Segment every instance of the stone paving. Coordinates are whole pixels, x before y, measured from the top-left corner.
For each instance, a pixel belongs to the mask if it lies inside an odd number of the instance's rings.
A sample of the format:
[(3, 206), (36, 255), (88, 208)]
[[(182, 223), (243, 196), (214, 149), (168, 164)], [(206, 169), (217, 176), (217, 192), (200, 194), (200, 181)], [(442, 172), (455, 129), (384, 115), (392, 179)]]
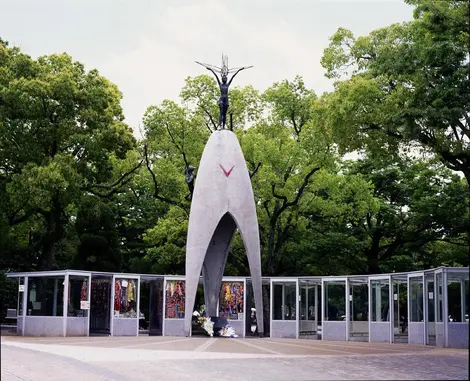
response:
[(1, 339), (1, 380), (199, 380), (271, 380), (275, 381), (302, 380), (467, 380), (469, 373), (468, 361), (469, 355), (468, 350), (442, 349), (419, 345), (375, 343), (257, 338), (233, 339), (196, 337), (192, 338), (160, 337), (95, 337), (39, 338), (8, 336)]

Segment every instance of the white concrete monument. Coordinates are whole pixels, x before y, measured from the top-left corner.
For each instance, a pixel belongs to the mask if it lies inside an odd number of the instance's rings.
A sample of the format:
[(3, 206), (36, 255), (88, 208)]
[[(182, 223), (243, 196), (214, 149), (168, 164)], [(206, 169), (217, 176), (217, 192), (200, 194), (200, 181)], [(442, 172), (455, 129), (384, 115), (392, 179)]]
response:
[(191, 336), (191, 321), (199, 278), (202, 270), (203, 276), (206, 308), (208, 316), (216, 316), (222, 279), (231, 243), (237, 228), (241, 234), (248, 258), (254, 295), (259, 336), (263, 336), (263, 311), (259, 231), (254, 197), (249, 174), (241, 148), (237, 138), (233, 132), (223, 129), (212, 133), (204, 149), (198, 171), (190, 212), (186, 250), (186, 261), (185, 336)]

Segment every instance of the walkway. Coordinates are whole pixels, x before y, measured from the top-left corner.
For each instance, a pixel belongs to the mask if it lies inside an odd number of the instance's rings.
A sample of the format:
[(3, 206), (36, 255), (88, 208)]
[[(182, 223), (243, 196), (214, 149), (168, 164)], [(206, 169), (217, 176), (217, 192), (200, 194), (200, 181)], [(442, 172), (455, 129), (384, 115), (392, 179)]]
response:
[(207, 338), (135, 337), (33, 338), (10, 336), (4, 336), (1, 343), (1, 380), (8, 380), (212, 380), (365, 380), (394, 379), (423, 380), (468, 379), (468, 350), (442, 349), (415, 345), (350, 342), (331, 342), (311, 340), (267, 339), (254, 338), (240, 339)]

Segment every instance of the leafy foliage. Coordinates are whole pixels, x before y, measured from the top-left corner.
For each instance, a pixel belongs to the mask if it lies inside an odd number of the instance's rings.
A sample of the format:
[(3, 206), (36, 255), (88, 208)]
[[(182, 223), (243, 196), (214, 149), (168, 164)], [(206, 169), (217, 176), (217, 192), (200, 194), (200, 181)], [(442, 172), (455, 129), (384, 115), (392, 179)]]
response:
[(135, 144), (131, 131), (123, 122), (122, 110), (119, 104), (121, 95), (116, 86), (98, 74), (96, 70), (86, 72), (82, 64), (74, 61), (66, 54), (46, 56), (33, 60), (28, 56), (2, 42), (0, 48), (0, 141), (1, 195), (3, 200), (2, 219), (7, 224), (6, 231), (13, 236), (21, 233), (15, 246), (27, 247), (37, 256), (32, 262), (33, 268), (44, 269), (54, 267), (55, 246), (67, 235), (67, 226), (75, 201), (88, 192), (98, 194), (100, 189), (113, 192), (123, 183), (123, 178), (112, 187), (106, 184), (113, 179), (113, 160), (126, 160), (126, 154)]
[(462, 172), (470, 185), (470, 101), (469, 54), (468, 43), (470, 36), (469, 3), (461, 1), (407, 0), (410, 4), (415, 5), (414, 20), (408, 23), (396, 24), (373, 31), (367, 36), (355, 38), (351, 31), (341, 28), (332, 36), (330, 45), (321, 60), (329, 78), (339, 78), (344, 75), (349, 79), (337, 82), (335, 92), (329, 96), (330, 114), (329, 125), (341, 147), (346, 150), (364, 147), (373, 150), (379, 148), (394, 152), (398, 147), (406, 149), (411, 144), (416, 143), (441, 161), (450, 169)]
[[(470, 165), (468, 40), (469, 36), (468, 3), (456, 1), (407, 0), (415, 7), (413, 22), (395, 24), (356, 38), (352, 32), (339, 27), (321, 59), (328, 77), (337, 79), (334, 92), (317, 97), (300, 76), (275, 83), (262, 93), (250, 86), (231, 88), (229, 120), (241, 144), (252, 180), (259, 221), (263, 275), (327, 275), (405, 271), (443, 265), (468, 266), (469, 239)], [(179, 102), (168, 100), (149, 106), (143, 118), (143, 139), (137, 142), (123, 119), (119, 89), (95, 70), (88, 71), (66, 54), (44, 56), (35, 60), (0, 39), (0, 252), (0, 270), (35, 270), (72, 267), (92, 270), (184, 274), (185, 248), (192, 187), (185, 182), (184, 172), (191, 166), (197, 168), (207, 139), (217, 127), (219, 91), (214, 78), (205, 75), (186, 79)], [(235, 235), (226, 268), (226, 275), (248, 275), (248, 265), (241, 236)], [(2, 311), (14, 287), (1, 277), (0, 300)], [(341, 155), (358, 150), (359, 158), (348, 162)]]

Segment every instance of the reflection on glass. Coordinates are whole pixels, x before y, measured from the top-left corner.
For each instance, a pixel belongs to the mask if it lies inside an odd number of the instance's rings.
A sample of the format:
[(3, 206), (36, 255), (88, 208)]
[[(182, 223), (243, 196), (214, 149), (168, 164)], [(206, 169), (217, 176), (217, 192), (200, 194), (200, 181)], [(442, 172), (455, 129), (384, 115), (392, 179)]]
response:
[(388, 321), (390, 320), (389, 311), (389, 298), (389, 284), (388, 280), (371, 280), (372, 312), (372, 317), (371, 321), (377, 322)]
[(114, 286), (114, 317), (119, 318), (137, 318), (137, 281), (134, 279), (116, 279)]
[(428, 292), (427, 292), (428, 312), (428, 322), (435, 322), (435, 311), (434, 306), (435, 302), (434, 287), (434, 282), (432, 277), (432, 280), (428, 279), (427, 282), (427, 288)]
[(273, 320), (296, 320), (296, 284), (292, 282), (287, 282), (280, 284), (274, 284), (273, 293)]
[(351, 321), (368, 321), (368, 284), (351, 284), (350, 291), (350, 317)]
[(436, 297), (437, 307), (437, 311), (436, 322), (443, 322), (442, 315), (443, 317), (443, 312), (442, 307), (443, 309), (442, 301), (443, 295), (443, 291), (442, 287), (443, 281), (442, 273), (440, 273), (436, 274), (437, 293)]
[(172, 280), (166, 282), (166, 303), (165, 318), (170, 319), (183, 319), (185, 315), (185, 281), (181, 280)]
[(345, 282), (332, 284), (333, 283), (324, 283), (325, 316), (325, 320), (330, 321), (344, 321), (346, 318), (345, 304), (346, 300), (345, 291)]
[(460, 281), (449, 282), (447, 287), (448, 297), (448, 311), (449, 315), (448, 318), (450, 322), (462, 322), (466, 320), (464, 309), (465, 311), (465, 306), (461, 306), (463, 301), (465, 304), (465, 298), (462, 298), (462, 292), (465, 293), (465, 283)]
[(27, 310), (27, 315), (34, 316), (63, 316), (64, 277), (30, 277), (28, 281)]
[(89, 305), (88, 303), (88, 277), (71, 276), (69, 277), (68, 298), (68, 305), (67, 316), (72, 317), (87, 317)]
[(315, 286), (309, 285), (300, 285), (300, 320), (315, 320)]
[(225, 318), (233, 320), (244, 320), (244, 282), (222, 282), (221, 290), (219, 298), (219, 317)]
[(410, 303), (411, 307), (410, 316), (410, 322), (423, 322), (423, 281), (422, 277), (412, 277), (409, 282), (410, 284)]

